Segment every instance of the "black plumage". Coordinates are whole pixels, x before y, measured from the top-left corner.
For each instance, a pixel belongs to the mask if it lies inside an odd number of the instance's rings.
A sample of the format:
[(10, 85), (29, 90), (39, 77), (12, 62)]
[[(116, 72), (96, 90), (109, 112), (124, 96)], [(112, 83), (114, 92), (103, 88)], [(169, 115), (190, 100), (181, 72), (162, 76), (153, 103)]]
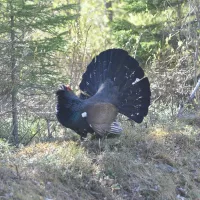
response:
[(56, 93), (58, 101), (57, 106), (57, 116), (58, 120), (62, 125), (75, 131), (82, 137), (86, 137), (88, 133), (92, 133), (94, 132), (101, 136), (103, 136), (109, 133), (115, 134), (119, 134), (122, 130), (120, 126), (116, 121), (117, 114), (120, 113), (124, 115), (138, 123), (141, 123), (148, 112), (148, 108), (150, 104), (150, 98), (151, 94), (150, 89), (150, 85), (147, 77), (144, 77), (144, 72), (135, 59), (129, 56), (127, 52), (121, 49), (110, 49), (101, 53), (93, 59), (87, 68), (86, 72), (82, 75), (82, 80), (79, 86), (82, 91), (80, 97), (76, 96), (70, 88), (63, 85)]

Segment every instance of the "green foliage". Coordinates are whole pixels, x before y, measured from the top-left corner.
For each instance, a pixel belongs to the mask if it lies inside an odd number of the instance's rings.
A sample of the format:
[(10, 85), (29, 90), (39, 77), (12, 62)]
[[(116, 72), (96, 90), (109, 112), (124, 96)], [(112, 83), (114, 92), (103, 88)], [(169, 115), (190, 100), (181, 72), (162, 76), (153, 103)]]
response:
[(11, 147), (9, 143), (4, 140), (0, 139), (0, 160), (4, 160), (2, 159), (6, 160), (6, 158), (10, 155), (13, 148)]
[[(173, 20), (177, 20), (177, 10), (178, 2), (170, 2), (169, 4), (164, 1), (137, 1), (127, 0), (122, 2), (121, 6), (117, 6), (125, 11), (120, 13), (111, 24), (111, 29), (114, 34), (116, 43), (121, 47), (126, 49), (130, 52), (144, 65), (147, 60), (152, 60), (157, 54), (158, 48), (164, 48), (165, 44), (165, 40), (168, 35), (170, 31), (168, 25), (177, 26), (173, 22)], [(184, 2), (181, 2), (180, 5), (184, 8)]]
[(1, 126), (0, 131), (0, 139), (3, 138), (3, 139), (7, 139), (8, 140), (11, 130), (10, 124), (11, 122), (11, 120), (7, 118), (8, 119), (1, 118), (0, 123), (0, 128)]
[(136, 13), (146, 12), (150, 12), (154, 14), (158, 11), (162, 11), (168, 9), (168, 8), (177, 6), (179, 4), (183, 4), (188, 1), (184, 0), (180, 2), (176, 0), (172, 0), (168, 1), (164, 0), (124, 0), (124, 9), (129, 13), (133, 12)]
[[(10, 129), (12, 134), (12, 124), (22, 123), (26, 124), (26, 120), (23, 119), (23, 115), (27, 115), (27, 112), (31, 112), (34, 115), (29, 117), (29, 123), (32, 123), (32, 119), (37, 116), (39, 111), (45, 113), (44, 109), (47, 105), (50, 95), (53, 96), (53, 89), (59, 84), (57, 83), (66, 79), (65, 74), (61, 73), (59, 69), (57, 56), (58, 52), (67, 52), (70, 36), (70, 27), (79, 16), (79, 5), (75, 3), (70, 4), (62, 1), (22, 1), (24, 0), (12, 1), (9, 0), (5, 1), (1, 0), (0, 23), (0, 38), (2, 42), (0, 43), (1, 53), (1, 61), (0, 73), (4, 74), (3, 84), (0, 85), (4, 85), (7, 87), (2, 89), (7, 91), (7, 97), (3, 96), (3, 99), (8, 97), (8, 100), (11, 105), (14, 105), (13, 99), (18, 99), (16, 103), (19, 105), (20, 115), (17, 115), (18, 121), (10, 123)], [(24, 130), (25, 132), (20, 132), (19, 137), (29, 134), (28, 138), (32, 137), (32, 132), (18, 126), (20, 131)], [(7, 124), (7, 116), (10, 120), (11, 116), (8, 115), (2, 119)], [(55, 108), (49, 104), (48, 110), (53, 113), (52, 109)], [(9, 106), (3, 104), (2, 107), (8, 110)], [(45, 118), (43, 113), (39, 118)], [(4, 132), (9, 135), (8, 131)], [(14, 113), (18, 113), (16, 109)]]

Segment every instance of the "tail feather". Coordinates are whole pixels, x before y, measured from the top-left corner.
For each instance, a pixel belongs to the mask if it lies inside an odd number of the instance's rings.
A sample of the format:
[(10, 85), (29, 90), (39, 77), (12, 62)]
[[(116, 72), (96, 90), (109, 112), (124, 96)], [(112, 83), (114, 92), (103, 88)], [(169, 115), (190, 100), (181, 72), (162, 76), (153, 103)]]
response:
[(148, 108), (150, 104), (150, 98), (151, 94), (150, 89), (150, 85), (148, 80), (146, 76), (145, 78), (144, 78), (132, 85), (121, 93), (119, 99), (120, 99), (119, 112), (125, 115), (138, 123), (142, 122), (144, 116), (146, 116), (148, 112)]
[(120, 133), (124, 130), (121, 128), (121, 124), (120, 123), (115, 121), (115, 122), (112, 123), (110, 129), (108, 133), (111, 134), (118, 134), (116, 135), (122, 134)]
[(87, 93), (88, 95), (93, 96), (98, 90), (102, 83), (108, 78), (113, 81), (118, 81), (120, 75), (120, 79), (121, 78), (125, 75), (127, 69), (122, 67), (124, 62), (128, 59), (128, 54), (126, 51), (119, 49), (111, 49), (101, 53), (93, 59), (91, 63), (87, 66), (87, 71), (83, 74), (82, 81), (80, 84), (80, 88), (82, 91)]
[[(119, 110), (119, 112), (125, 115), (131, 119), (139, 123), (143, 120), (144, 116), (146, 116), (148, 112), (148, 108), (150, 104), (150, 98), (151, 94), (150, 89), (150, 85), (147, 77), (144, 77), (144, 72), (135, 59), (129, 56), (127, 52), (121, 49), (110, 49), (103, 52), (96, 56), (88, 66), (86, 72), (83, 74), (82, 81), (80, 84), (80, 89), (88, 95), (81, 94), (81, 98), (87, 98), (96, 94), (101, 85), (108, 80), (112, 81), (114, 86), (118, 88), (117, 96), (118, 102), (116, 105)], [(113, 101), (109, 103), (114, 103)]]

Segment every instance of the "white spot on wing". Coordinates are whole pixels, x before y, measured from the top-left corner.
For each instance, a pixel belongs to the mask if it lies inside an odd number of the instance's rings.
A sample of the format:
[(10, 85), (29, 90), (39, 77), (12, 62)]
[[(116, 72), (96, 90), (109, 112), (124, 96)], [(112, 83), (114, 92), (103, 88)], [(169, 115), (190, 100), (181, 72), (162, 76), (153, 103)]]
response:
[(136, 79), (133, 83), (132, 81), (132, 85), (133, 85), (140, 81), (142, 79), (136, 78)]
[(84, 112), (81, 114), (83, 118), (86, 117), (87, 117), (87, 113), (85, 112)]

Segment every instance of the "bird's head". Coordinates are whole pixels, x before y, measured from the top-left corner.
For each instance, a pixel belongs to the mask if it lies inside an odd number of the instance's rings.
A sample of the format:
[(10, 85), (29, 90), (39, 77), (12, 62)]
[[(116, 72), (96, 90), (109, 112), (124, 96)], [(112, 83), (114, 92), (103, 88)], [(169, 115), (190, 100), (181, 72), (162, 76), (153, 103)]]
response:
[(69, 85), (64, 85), (66, 91), (71, 92), (73, 92), (73, 90), (71, 89)]
[(71, 89), (69, 85), (60, 85), (57, 91), (56, 92), (57, 96), (61, 96), (59, 95), (63, 96), (61, 95), (67, 96), (71, 96), (73, 94), (74, 96), (74, 93), (72, 89)]
[(66, 109), (71, 107), (72, 106), (72, 102), (74, 102), (74, 100), (79, 99), (70, 87), (71, 86), (65, 85), (61, 85), (57, 91), (56, 90), (57, 101), (57, 105), (58, 105), (57, 109), (59, 109), (60, 106), (64, 106)]

